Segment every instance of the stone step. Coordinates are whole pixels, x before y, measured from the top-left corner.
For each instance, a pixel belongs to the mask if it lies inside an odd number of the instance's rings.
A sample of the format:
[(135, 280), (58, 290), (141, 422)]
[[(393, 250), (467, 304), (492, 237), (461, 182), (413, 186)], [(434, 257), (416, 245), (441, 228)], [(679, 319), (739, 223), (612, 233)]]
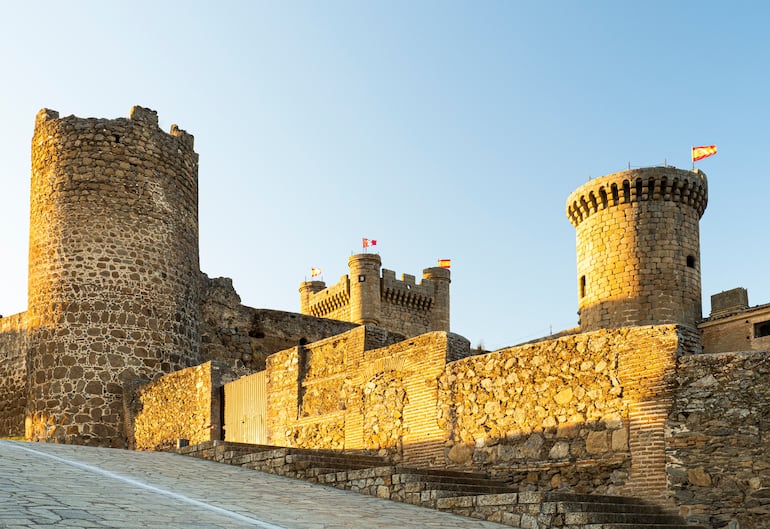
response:
[(290, 452), (286, 457), (287, 463), (298, 462), (306, 462), (316, 466), (324, 466), (330, 468), (337, 468), (341, 470), (348, 469), (361, 469), (385, 465), (388, 463), (379, 458), (372, 458), (365, 456), (329, 455), (321, 454), (309, 454)]
[(515, 490), (506, 484), (498, 481), (480, 478), (469, 477), (459, 478), (447, 476), (417, 473), (417, 471), (410, 473), (404, 473), (397, 470), (393, 475), (394, 482), (403, 484), (415, 482), (426, 482), (440, 484), (483, 486), (503, 490), (510, 492)]
[(562, 501), (567, 502), (603, 503), (617, 503), (624, 504), (647, 505), (644, 501), (638, 498), (625, 496), (599, 495), (555, 492), (542, 492), (543, 501), (556, 502)]
[(604, 524), (626, 524), (630, 523), (641, 524), (666, 525), (674, 525), (681, 524), (683, 521), (681, 517), (675, 515), (659, 514), (603, 512), (573, 512), (564, 514), (564, 525)]
[(503, 494), (513, 492), (508, 486), (490, 485), (458, 484), (443, 482), (421, 481), (412, 481), (404, 484), (404, 488), (405, 492), (420, 492), (432, 490), (435, 491), (439, 490), (450, 492), (455, 492), (459, 495), (476, 495)]
[(561, 513), (576, 512), (602, 512), (625, 513), (656, 514), (663, 514), (659, 507), (652, 505), (645, 505), (633, 503), (613, 503), (591, 502), (564, 501), (558, 502), (544, 502), (543, 506), (555, 504), (555, 512)]
[(491, 479), (487, 473), (481, 472), (468, 472), (448, 470), (433, 468), (421, 468), (396, 465), (396, 469), (398, 473), (409, 474), (417, 474), (444, 477), (454, 479), (473, 479), (493, 481), (497, 483), (504, 484), (503, 481)]
[(563, 525), (558, 529), (707, 529), (706, 527), (698, 525), (688, 525), (683, 523), (675, 524), (660, 524), (638, 523), (600, 523), (596, 524)]

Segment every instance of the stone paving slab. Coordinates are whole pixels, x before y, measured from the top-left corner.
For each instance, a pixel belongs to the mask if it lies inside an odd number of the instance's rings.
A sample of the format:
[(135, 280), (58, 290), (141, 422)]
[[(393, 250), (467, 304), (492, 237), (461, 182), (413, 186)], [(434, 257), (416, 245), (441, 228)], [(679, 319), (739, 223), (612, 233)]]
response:
[(234, 529), (249, 528), (270, 529), (369, 529), (373, 527), (413, 529), (511, 529), (506, 526), (330, 488), (301, 481), (169, 453), (132, 451), (63, 445), (0, 441), (0, 529), (59, 528), (170, 529)]

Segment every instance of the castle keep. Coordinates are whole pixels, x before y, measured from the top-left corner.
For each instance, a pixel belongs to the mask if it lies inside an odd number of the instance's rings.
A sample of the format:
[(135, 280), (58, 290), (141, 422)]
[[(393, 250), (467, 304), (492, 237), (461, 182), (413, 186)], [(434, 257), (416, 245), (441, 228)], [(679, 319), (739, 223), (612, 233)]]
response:
[(381, 269), (381, 257), (377, 254), (357, 254), (350, 257), (348, 263), (351, 274), (343, 276), (337, 284), (327, 288), (323, 281), (305, 281), (300, 286), (301, 313), (323, 318), (330, 318), (365, 325), (375, 325), (410, 337), (432, 331), (449, 331), (450, 321), (449, 298), (450, 270), (439, 267), (424, 268), (422, 282), (415, 284), (415, 276), (403, 274), (402, 279), (397, 281), (394, 270)]
[[(44, 109), (36, 117), (32, 153), (28, 311), (0, 319), (0, 435), (25, 436), (27, 440), (166, 450), (182, 439), (195, 445), (217, 440), (373, 455), (401, 464), (483, 472), (526, 491), (633, 495), (711, 527), (767, 528), (770, 502), (770, 305), (749, 306), (747, 292), (740, 288), (714, 295), (710, 317), (701, 314), (699, 221), (707, 206), (708, 188), (705, 174), (663, 166), (629, 170), (591, 180), (570, 194), (565, 210), (576, 231), (578, 327), (538, 340), (493, 351), (471, 350), (468, 340), (450, 331), (450, 272), (441, 268), (425, 268), (420, 282), (407, 273), (398, 280), (375, 253), (350, 256), (348, 273), (332, 286), (312, 280), (300, 283), (300, 314), (243, 306), (229, 278), (209, 278), (198, 269), (197, 163), (192, 136), (177, 127), (161, 132), (155, 111), (135, 106), (127, 119), (83, 119)], [(394, 498), (383, 483), (376, 494)]]

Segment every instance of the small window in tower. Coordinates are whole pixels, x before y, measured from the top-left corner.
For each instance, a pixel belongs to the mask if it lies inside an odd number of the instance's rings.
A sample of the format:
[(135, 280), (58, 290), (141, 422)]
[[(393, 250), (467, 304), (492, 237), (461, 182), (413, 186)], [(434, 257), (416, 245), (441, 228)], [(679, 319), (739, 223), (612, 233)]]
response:
[(770, 321), (765, 321), (754, 324), (754, 337), (759, 338), (763, 337), (770, 336)]
[(586, 278), (584, 274), (580, 279), (580, 296), (581, 298), (585, 297), (586, 293)]
[(692, 255), (688, 255), (686, 259), (686, 261), (687, 267), (691, 268), (695, 268), (695, 257)]

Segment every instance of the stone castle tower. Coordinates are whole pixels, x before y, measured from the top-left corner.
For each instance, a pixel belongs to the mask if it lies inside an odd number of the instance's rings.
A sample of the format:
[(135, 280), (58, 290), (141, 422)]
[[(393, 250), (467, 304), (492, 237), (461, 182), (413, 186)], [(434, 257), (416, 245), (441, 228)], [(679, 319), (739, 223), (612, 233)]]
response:
[(307, 281), (300, 284), (301, 313), (326, 318), (336, 319), (366, 325), (375, 325), (409, 336), (415, 336), (429, 331), (450, 331), (450, 306), (449, 299), (451, 276), (449, 269), (434, 267), (424, 269), (421, 283), (416, 284), (414, 275), (403, 274), (402, 279), (397, 281), (394, 270), (381, 269), (381, 259), (379, 254), (354, 254), (348, 259), (349, 275), (343, 276), (337, 284), (327, 288), (324, 281)]
[(585, 331), (616, 327), (675, 323), (695, 327), (695, 322), (701, 318), (701, 293), (699, 221), (707, 205), (707, 181), (703, 172), (682, 170), (670, 167), (652, 167), (619, 172), (592, 180), (572, 193), (567, 200), (567, 216), (576, 229), (578, 286), (580, 326)]
[(135, 381), (154, 377), (198, 363), (200, 311), (198, 240), (198, 157), (193, 148), (193, 137), (172, 124), (170, 135), (159, 130), (156, 112), (135, 106), (128, 119), (83, 119), (72, 116), (62, 118), (54, 111), (43, 109), (37, 115), (32, 145), (32, 166), (28, 294), (29, 342), (28, 364), (29, 380), (25, 431), (28, 439), (121, 445), (123, 441), (123, 388)]

